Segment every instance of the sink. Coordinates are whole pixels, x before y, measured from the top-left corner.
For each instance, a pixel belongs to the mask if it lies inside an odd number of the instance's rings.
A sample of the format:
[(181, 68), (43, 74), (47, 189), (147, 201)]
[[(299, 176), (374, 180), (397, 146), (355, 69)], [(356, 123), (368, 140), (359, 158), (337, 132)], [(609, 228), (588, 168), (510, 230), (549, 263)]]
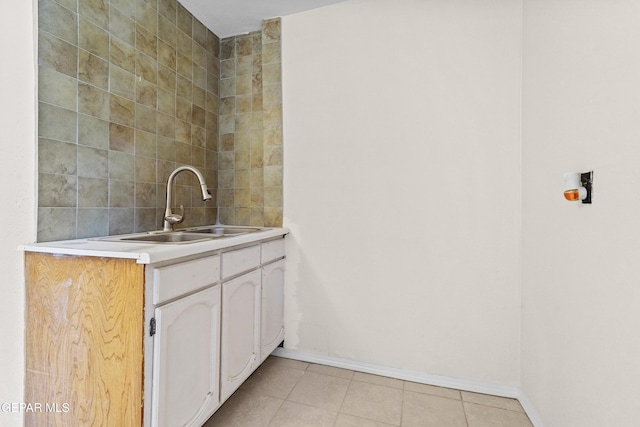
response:
[(165, 243), (191, 243), (199, 241), (206, 241), (220, 236), (215, 235), (207, 236), (208, 235), (186, 233), (182, 232), (172, 232), (168, 233), (146, 234), (144, 235), (116, 238), (118, 241), (133, 242)]
[(130, 235), (102, 237), (90, 239), (91, 240), (95, 240), (117, 242), (148, 243), (164, 243), (173, 244), (192, 243), (206, 241), (221, 237), (221, 235), (210, 235), (196, 234), (176, 231), (174, 232), (153, 232)]
[(173, 231), (161, 231), (151, 232), (129, 235), (104, 237), (89, 239), (92, 240), (113, 241), (117, 242), (150, 243), (178, 244), (199, 242), (211, 240), (219, 238), (230, 237), (241, 235), (262, 230), (262, 228), (253, 227), (225, 226), (215, 225), (217, 226), (203, 226), (184, 229)]
[(244, 234), (254, 232), (260, 231), (262, 228), (244, 227), (239, 227), (217, 226), (208, 226), (204, 227), (198, 227), (186, 229), (185, 228), (184, 232), (193, 233), (208, 234), (220, 236), (232, 236)]

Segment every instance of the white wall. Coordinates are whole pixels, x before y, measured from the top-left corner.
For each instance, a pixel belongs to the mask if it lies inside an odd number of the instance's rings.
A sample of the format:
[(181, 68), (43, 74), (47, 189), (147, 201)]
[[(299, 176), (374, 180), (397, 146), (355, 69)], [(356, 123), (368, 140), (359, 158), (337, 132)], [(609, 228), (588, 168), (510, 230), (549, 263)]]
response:
[[(24, 351), (23, 346), (24, 287), (22, 253), (17, 251), (19, 244), (35, 240), (35, 108), (35, 70), (34, 11), (36, 6), (30, 1), (5, 2), (3, 12), (0, 16), (0, 50), (6, 60), (0, 68), (0, 91), (2, 98), (0, 105), (0, 128), (2, 132), (2, 152), (0, 156), (1, 208), (4, 214), (3, 236), (0, 240), (0, 258), (2, 262), (2, 274), (0, 306), (0, 384), (0, 403), (23, 402)], [(2, 411), (0, 415), (0, 426), (22, 426), (22, 414)]]
[(521, 3), (507, 0), (474, 1), (355, 0), (283, 18), (284, 190), (284, 221), (292, 231), (288, 252), (285, 346), (293, 349), (428, 373), (508, 385), (519, 385), (520, 311), (520, 150)]
[[(632, 0), (537, 0), (525, 1), (524, 16), (523, 152), (523, 272), (522, 389), (539, 411), (546, 427), (638, 427), (638, 399), (640, 392), (640, 161), (640, 3)], [(563, 172), (594, 170), (593, 205), (578, 205), (563, 201)]]

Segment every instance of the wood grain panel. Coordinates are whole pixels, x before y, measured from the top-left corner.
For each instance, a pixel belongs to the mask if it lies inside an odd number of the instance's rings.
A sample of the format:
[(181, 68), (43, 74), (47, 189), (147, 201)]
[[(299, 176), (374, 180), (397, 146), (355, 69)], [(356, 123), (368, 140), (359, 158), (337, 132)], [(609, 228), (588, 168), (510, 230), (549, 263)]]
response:
[(89, 426), (142, 427), (143, 347), (144, 321), (144, 266), (136, 264), (134, 260), (88, 257), (55, 256), (47, 254), (26, 253), (26, 370), (25, 403), (40, 404), (42, 411), (25, 412), (25, 427), (74, 427)]

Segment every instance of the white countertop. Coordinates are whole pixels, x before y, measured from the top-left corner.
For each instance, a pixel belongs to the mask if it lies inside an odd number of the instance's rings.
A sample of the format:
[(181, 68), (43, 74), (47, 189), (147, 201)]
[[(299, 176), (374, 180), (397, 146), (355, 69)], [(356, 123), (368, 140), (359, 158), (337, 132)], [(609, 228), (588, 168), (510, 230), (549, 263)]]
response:
[(21, 245), (19, 249), (28, 252), (37, 252), (64, 255), (89, 256), (135, 259), (138, 264), (150, 264), (180, 258), (268, 239), (288, 234), (289, 230), (285, 228), (265, 228), (260, 231), (235, 236), (216, 238), (200, 242), (178, 243), (157, 243), (125, 242), (105, 240), (101, 240), (94, 238), (34, 243)]

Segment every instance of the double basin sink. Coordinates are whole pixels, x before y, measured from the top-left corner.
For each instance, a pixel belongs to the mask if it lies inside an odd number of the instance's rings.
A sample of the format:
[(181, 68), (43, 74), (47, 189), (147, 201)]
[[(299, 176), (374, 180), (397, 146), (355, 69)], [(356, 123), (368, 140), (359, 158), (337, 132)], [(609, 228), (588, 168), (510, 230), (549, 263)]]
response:
[(141, 243), (167, 243), (171, 244), (186, 243), (192, 243), (227, 237), (232, 237), (263, 230), (263, 228), (253, 227), (225, 226), (215, 225), (213, 226), (206, 226), (189, 228), (173, 231), (155, 231), (130, 235), (104, 237), (96, 240)]

